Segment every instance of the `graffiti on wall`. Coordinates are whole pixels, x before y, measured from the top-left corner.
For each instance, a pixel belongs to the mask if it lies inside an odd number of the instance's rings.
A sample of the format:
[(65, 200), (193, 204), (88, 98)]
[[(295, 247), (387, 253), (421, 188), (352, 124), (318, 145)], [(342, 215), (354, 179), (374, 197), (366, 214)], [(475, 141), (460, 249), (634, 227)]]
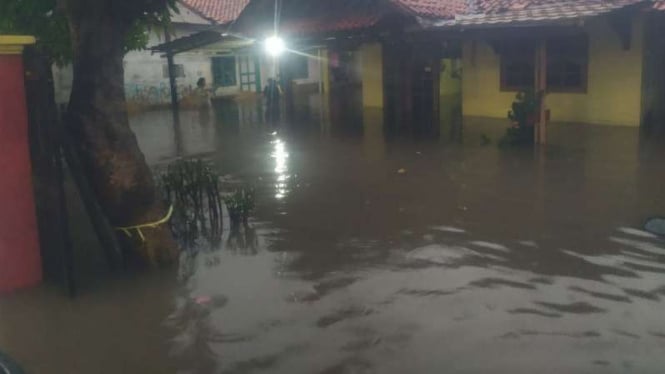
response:
[[(169, 103), (171, 99), (170, 86), (167, 82), (161, 82), (157, 85), (129, 83), (125, 84), (125, 93), (127, 101), (145, 105), (152, 105)], [(180, 99), (192, 95), (194, 89), (192, 85), (188, 84), (180, 84), (177, 86), (178, 96)]]

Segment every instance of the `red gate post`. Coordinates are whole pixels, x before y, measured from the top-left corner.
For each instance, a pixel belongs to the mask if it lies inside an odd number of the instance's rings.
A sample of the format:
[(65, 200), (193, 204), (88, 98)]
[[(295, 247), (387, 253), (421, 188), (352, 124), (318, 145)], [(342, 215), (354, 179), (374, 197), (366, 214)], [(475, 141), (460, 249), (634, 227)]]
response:
[(35, 43), (35, 38), (28, 36), (0, 36), (0, 293), (7, 292), (37, 284), (42, 280), (41, 263), (32, 180), (28, 138), (28, 125), (22, 54), (23, 46)]

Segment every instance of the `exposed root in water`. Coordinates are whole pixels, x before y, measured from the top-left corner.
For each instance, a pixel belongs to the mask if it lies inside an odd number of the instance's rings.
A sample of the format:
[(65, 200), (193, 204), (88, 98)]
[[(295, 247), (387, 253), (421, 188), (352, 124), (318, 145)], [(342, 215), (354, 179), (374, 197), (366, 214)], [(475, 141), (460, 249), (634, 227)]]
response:
[(191, 249), (197, 246), (200, 239), (206, 240), (213, 247), (221, 242), (223, 230), (223, 206), (220, 188), (219, 175), (213, 171), (209, 164), (200, 160), (179, 160), (169, 165), (159, 179), (166, 201), (174, 207), (173, 217), (170, 222), (174, 235), (184, 249)]

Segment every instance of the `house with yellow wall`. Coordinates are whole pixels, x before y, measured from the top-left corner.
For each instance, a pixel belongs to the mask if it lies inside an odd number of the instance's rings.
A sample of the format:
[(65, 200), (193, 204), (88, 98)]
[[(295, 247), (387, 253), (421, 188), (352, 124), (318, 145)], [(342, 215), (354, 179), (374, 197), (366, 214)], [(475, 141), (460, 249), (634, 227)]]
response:
[(533, 90), (536, 86), (538, 49), (542, 48), (545, 54), (542, 62), (545, 76), (545, 107), (548, 119), (553, 122), (623, 126), (638, 126), (655, 122), (665, 123), (665, 79), (662, 71), (665, 64), (664, 16), (665, 2), (641, 1), (562, 1), (554, 2), (534, 0), (530, 1), (505, 1), (500, 4), (488, 2), (484, 8), (442, 19), (421, 22), (423, 28), (430, 31), (437, 30), (440, 37), (460, 40), (462, 44), (461, 62), (463, 67), (462, 84), (463, 116), (469, 117), (505, 118), (517, 91)]
[[(349, 14), (326, 21), (331, 24), (354, 26), (346, 36), (363, 34), (351, 47), (358, 56), (357, 60), (363, 107), (384, 109), (386, 121), (394, 120), (401, 126), (422, 122), (423, 118), (436, 121), (441, 113), (441, 104), (453, 100), (458, 94), (463, 116), (505, 119), (517, 92), (536, 89), (537, 50), (544, 50), (543, 70), (546, 96), (544, 102), (548, 120), (552, 122), (636, 127), (648, 120), (663, 119), (665, 90), (661, 65), (665, 67), (663, 32), (665, 4), (657, 1), (627, 0), (616, 1), (564, 0), (556, 2), (539, 0), (521, 1), (480, 1), (470, 2), (402, 0), (377, 1), (374, 10), (380, 17), (363, 17), (364, 21), (372, 19), (375, 23), (363, 23)], [(387, 18), (397, 19), (395, 14), (401, 14), (401, 23), (381, 21)], [(373, 33), (366, 30), (378, 25), (385, 26)], [(451, 69), (459, 70), (459, 76), (451, 79)], [(386, 26), (403, 28), (382, 33)], [(424, 116), (432, 110), (432, 116)]]
[[(464, 68), (463, 83), (463, 111), (465, 116), (504, 118), (516, 92), (534, 88), (535, 50), (539, 43), (545, 43), (547, 93), (545, 105), (551, 121), (607, 125), (639, 126), (649, 108), (644, 102), (644, 82), (656, 73), (646, 64), (651, 48), (658, 48), (656, 38), (647, 34), (657, 19), (639, 6), (608, 5), (596, 8), (586, 13), (568, 11), (578, 5), (568, 7), (562, 2), (542, 7), (540, 11), (551, 18), (516, 29), (528, 21), (514, 21), (525, 19), (524, 14), (529, 13), (532, 18), (538, 18), (538, 7), (517, 10), (494, 17), (493, 28), (464, 39), (462, 59)], [(495, 28), (500, 20), (508, 25), (499, 26), (504, 30)], [(482, 25), (477, 18), (468, 25)], [(462, 25), (465, 21), (459, 20), (455, 24)], [(479, 31), (468, 28), (467, 32)], [(498, 33), (495, 38), (490, 33)]]

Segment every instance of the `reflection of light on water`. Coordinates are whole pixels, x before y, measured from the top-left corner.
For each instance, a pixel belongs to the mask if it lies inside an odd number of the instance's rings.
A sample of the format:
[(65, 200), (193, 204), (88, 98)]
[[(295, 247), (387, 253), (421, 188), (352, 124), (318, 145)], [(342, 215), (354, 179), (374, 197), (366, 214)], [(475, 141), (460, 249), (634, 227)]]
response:
[(277, 182), (275, 185), (276, 191), (275, 198), (280, 199), (284, 198), (288, 192), (288, 186), (286, 182), (289, 178), (288, 174), (288, 167), (287, 162), (289, 155), (286, 149), (285, 143), (281, 139), (277, 139), (272, 142), (274, 148), (271, 157), (275, 159), (275, 168), (274, 170), (277, 175)]

